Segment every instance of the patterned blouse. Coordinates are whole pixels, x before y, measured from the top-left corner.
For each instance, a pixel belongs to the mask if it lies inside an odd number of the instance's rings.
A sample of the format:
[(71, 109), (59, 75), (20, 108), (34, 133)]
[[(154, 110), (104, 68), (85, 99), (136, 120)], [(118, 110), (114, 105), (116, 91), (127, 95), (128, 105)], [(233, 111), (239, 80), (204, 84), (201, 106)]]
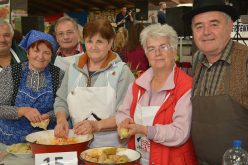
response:
[[(12, 72), (13, 68), (13, 64), (12, 66), (8, 66), (1, 71), (0, 74), (0, 119), (4, 119), (17, 120), (18, 118), (18, 114), (17, 107), (12, 105), (13, 103), (13, 95), (15, 98), (15, 91), (19, 91), (13, 87), (17, 78), (15, 74), (14, 77)], [(45, 86), (46, 86), (47, 81), (45, 78), (44, 72), (40, 72), (29, 70), (26, 83), (26, 86), (30, 88), (34, 91), (36, 91), (40, 89)], [(60, 69), (58, 77), (54, 79), (56, 80), (60, 87), (64, 74), (64, 72)], [(55, 120), (55, 116), (54, 111), (50, 111), (48, 114), (49, 116), (51, 121)], [(25, 64), (26, 63), (23, 63), (21, 68), (22, 70)]]

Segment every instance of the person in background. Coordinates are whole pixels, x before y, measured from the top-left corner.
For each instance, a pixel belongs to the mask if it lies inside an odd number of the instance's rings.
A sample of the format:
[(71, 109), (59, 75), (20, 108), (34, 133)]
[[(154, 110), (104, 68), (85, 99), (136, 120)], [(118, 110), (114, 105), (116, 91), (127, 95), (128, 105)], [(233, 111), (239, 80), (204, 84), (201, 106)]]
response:
[[(144, 29), (144, 25), (141, 23), (137, 23), (132, 25), (131, 24), (130, 31), (128, 38), (127, 46), (123, 53), (123, 56), (128, 60), (126, 61), (125, 61), (130, 67), (133, 73), (136, 73), (137, 73), (137, 75), (137, 76), (145, 71), (149, 68), (149, 63), (144, 50), (140, 42), (140, 34), (143, 29)], [(141, 72), (139, 73), (136, 72)]]
[(16, 44), (15, 40), (13, 40), (14, 32), (14, 31), (11, 25), (7, 22), (2, 19), (0, 19), (0, 70), (1, 72), (2, 68), (12, 64), (20, 63), (26, 61), (27, 59), (26, 51), (20, 47)]
[(167, 7), (166, 2), (160, 2), (159, 5), (159, 10), (157, 15), (158, 21), (158, 23), (163, 24), (167, 23), (166, 22), (166, 5)]
[(121, 61), (117, 54), (111, 51), (112, 44), (115, 37), (115, 33), (109, 21), (105, 20), (98, 20), (88, 23), (84, 28), (83, 32), (86, 48), (86, 53), (77, 58), (75, 62), (71, 65), (66, 73), (61, 86), (58, 91), (56, 100), (54, 106), (57, 119), (57, 124), (55, 128), (55, 137), (60, 137), (67, 138), (69, 126), (67, 119), (70, 116), (72, 120), (73, 127), (75, 134), (83, 134), (94, 133), (94, 139), (89, 147), (112, 146), (119, 146), (123, 144), (119, 140), (118, 135), (116, 130), (105, 130), (107, 129), (116, 128), (115, 117), (116, 112), (123, 99), (128, 87), (134, 80), (133, 74), (125, 63)]
[(122, 27), (120, 27), (117, 32), (115, 38), (113, 42), (113, 46), (112, 50), (117, 53), (118, 53), (118, 54), (122, 60), (122, 61), (126, 62), (127, 61), (126, 57), (123, 56), (123, 51), (126, 46), (128, 38), (128, 30), (126, 28)]
[(47, 119), (51, 120), (48, 126), (49, 129), (54, 129), (56, 120), (53, 109), (53, 105), (57, 90), (61, 83), (64, 73), (59, 68), (49, 64), (52, 56), (52, 52), (56, 52), (56, 42), (51, 35), (35, 30), (31, 30), (21, 42), (20, 45), (27, 50), (28, 56), (28, 62), (7, 66), (0, 73), (0, 117), (0, 143), (8, 145), (25, 142), (25, 136), (36, 131), (41, 131), (41, 129), (32, 127), (30, 123), (38, 123)]
[(199, 163), (203, 165), (217, 165), (222, 164), (222, 157), (224, 153), (231, 145), (234, 139), (241, 139), (244, 143), (243, 149), (248, 150), (248, 76), (248, 47), (232, 40), (230, 36), (233, 28), (233, 23), (239, 17), (234, 7), (225, 4), (225, 0), (195, 0), (191, 11), (187, 13), (183, 17), (185, 23), (191, 24), (194, 40), (196, 45), (199, 50), (195, 53), (193, 65), (195, 65), (194, 76), (194, 83), (192, 101), (193, 108), (192, 121), (192, 137)]
[(55, 60), (54, 65), (59, 67), (63, 70), (64, 70), (68, 69), (69, 65), (74, 62), (76, 57), (81, 56), (84, 52), (83, 46), (81, 42), (80, 41), (80, 32), (78, 26), (78, 25), (75, 20), (69, 17), (65, 16), (58, 19), (55, 25), (55, 31), (56, 39), (59, 45), (59, 47), (57, 51)]
[(14, 30), (14, 34), (13, 39), (15, 42), (19, 44), (23, 38), (24, 37), (20, 31), (15, 29)]
[(121, 13), (117, 14), (116, 19), (117, 30), (121, 27), (123, 27), (127, 29), (128, 29), (130, 25), (134, 20), (132, 16), (131, 10), (130, 12), (127, 12), (127, 6), (126, 8), (125, 6), (121, 8)]
[(175, 60), (177, 52), (178, 36), (174, 29), (168, 25), (162, 25), (158, 23), (147, 26), (141, 33), (141, 42), (151, 67), (138, 78), (129, 87), (123, 102), (116, 116), (116, 120), (118, 127), (118, 131), (121, 137), (122, 135), (123, 129), (128, 129), (128, 137), (130, 137), (128, 147), (137, 150), (142, 154), (141, 163), (143, 165), (153, 164), (158, 165), (183, 165), (187, 164), (194, 165), (196, 164), (196, 159), (192, 142), (190, 135), (192, 107), (190, 98), (191, 97), (192, 78), (179, 69), (175, 64)]

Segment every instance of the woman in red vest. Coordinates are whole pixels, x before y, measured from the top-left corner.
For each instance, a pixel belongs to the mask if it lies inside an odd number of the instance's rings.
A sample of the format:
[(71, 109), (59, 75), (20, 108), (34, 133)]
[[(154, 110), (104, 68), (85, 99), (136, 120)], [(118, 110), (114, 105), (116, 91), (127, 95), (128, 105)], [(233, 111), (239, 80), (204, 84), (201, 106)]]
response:
[(178, 38), (174, 29), (167, 25), (154, 24), (145, 28), (141, 34), (141, 43), (144, 49), (151, 68), (142, 74), (129, 88), (123, 103), (120, 107), (116, 117), (119, 135), (123, 138), (124, 128), (128, 129), (128, 133), (127, 137), (130, 137), (128, 147), (140, 152), (142, 156), (141, 161), (142, 165), (154, 164), (155, 165), (193, 165), (197, 164), (193, 146), (190, 136), (190, 132), (192, 108), (190, 99), (191, 95), (192, 78), (179, 69), (175, 64), (176, 55), (177, 53)]

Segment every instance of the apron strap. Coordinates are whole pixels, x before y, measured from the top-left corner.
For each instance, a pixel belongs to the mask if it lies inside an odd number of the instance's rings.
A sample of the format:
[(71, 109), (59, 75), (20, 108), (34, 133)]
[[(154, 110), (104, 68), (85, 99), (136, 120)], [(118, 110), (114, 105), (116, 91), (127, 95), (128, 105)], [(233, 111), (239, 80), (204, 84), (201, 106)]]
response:
[(15, 52), (11, 47), (10, 50), (10, 51), (17, 62), (18, 63), (20, 63), (21, 62), (19, 58)]
[(166, 92), (168, 93), (165, 98), (162, 104), (166, 102), (166, 101), (169, 97), (170, 96), (170, 92)]

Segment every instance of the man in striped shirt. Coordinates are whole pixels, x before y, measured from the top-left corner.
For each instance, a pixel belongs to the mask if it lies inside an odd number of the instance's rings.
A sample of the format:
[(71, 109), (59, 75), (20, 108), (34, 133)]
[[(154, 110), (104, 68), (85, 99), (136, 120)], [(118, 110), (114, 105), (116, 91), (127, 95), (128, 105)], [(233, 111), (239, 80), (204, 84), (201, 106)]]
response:
[(192, 113), (192, 128), (191, 132), (199, 164), (206, 165), (215, 165), (222, 164), (222, 157), (225, 151), (231, 147), (231, 140), (240, 139), (246, 142), (243, 147), (246, 150), (248, 150), (248, 68), (248, 47), (239, 43), (232, 41), (230, 36), (233, 28), (233, 22), (237, 20), (238, 15), (235, 9), (231, 6), (226, 5), (224, 0), (195, 0), (191, 11), (185, 14), (183, 18), (186, 23), (190, 23), (192, 28), (194, 40), (199, 50), (195, 53), (193, 66), (194, 70), (194, 83), (192, 101), (193, 110)]
[(57, 66), (63, 70), (67, 70), (70, 64), (74, 62), (76, 57), (81, 56), (84, 52), (83, 48), (83, 44), (81, 43), (80, 34), (79, 28), (77, 23), (74, 19), (70, 17), (64, 16), (57, 20), (56, 24), (55, 25), (55, 31), (56, 39), (59, 45), (59, 47), (56, 53), (56, 58), (54, 64), (56, 66)]

